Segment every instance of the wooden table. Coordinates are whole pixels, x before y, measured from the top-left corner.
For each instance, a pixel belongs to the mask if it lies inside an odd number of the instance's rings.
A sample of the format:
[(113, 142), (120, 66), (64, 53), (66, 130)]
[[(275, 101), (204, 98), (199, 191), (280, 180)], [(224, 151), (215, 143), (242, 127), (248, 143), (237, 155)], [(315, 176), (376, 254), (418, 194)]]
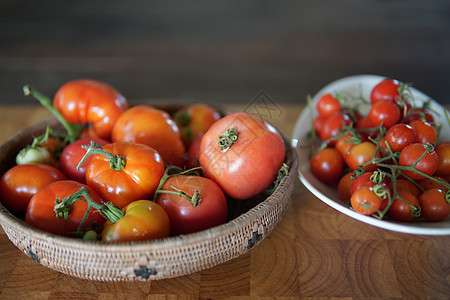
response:
[[(113, 299), (174, 298), (178, 296), (195, 299), (242, 297), (256, 299), (264, 297), (309, 298), (366, 298), (448, 299), (450, 274), (449, 249), (450, 237), (419, 236), (396, 233), (370, 226), (343, 215), (320, 201), (297, 180), (291, 202), (281, 222), (269, 236), (245, 255), (213, 268), (187, 276), (166, 280), (146, 282), (106, 283), (88, 281), (74, 278), (43, 267), (19, 251), (0, 230), (0, 299), (82, 299)], [(0, 106), (0, 142), (4, 141), (14, 132), (49, 116), (45, 109), (34, 106)], [(270, 115), (270, 121), (290, 135), (296, 119), (303, 107), (295, 105), (281, 105), (277, 114)]]

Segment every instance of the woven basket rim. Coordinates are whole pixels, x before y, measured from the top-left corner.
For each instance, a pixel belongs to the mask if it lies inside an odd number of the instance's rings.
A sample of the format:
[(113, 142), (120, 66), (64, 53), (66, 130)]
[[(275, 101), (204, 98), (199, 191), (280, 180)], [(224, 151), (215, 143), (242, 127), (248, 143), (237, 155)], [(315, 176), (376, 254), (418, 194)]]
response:
[[(188, 234), (168, 237), (162, 239), (124, 242), (87, 241), (75, 238), (62, 236), (50, 233), (33, 227), (6, 209), (0, 201), (0, 226), (7, 224), (28, 233), (37, 239), (46, 240), (52, 240), (53, 243), (60, 243), (74, 248), (78, 248), (86, 250), (99, 250), (109, 252), (130, 250), (133, 249), (145, 249), (165, 247), (166, 248), (183, 246), (185, 242), (200, 241), (207, 239), (212, 239), (241, 227), (242, 222), (250, 221), (253, 222), (264, 212), (276, 205), (280, 197), (282, 197), (286, 189), (298, 178), (297, 174), (298, 160), (296, 151), (292, 147), (286, 134), (277, 128), (283, 138), (286, 148), (286, 157), (285, 161), (289, 166), (289, 172), (283, 179), (275, 191), (269, 196), (246, 212), (236, 217), (221, 225), (197, 232)], [(18, 131), (5, 141), (0, 147), (0, 153), (7, 151), (10, 146), (15, 140), (29, 135), (30, 131), (36, 128), (40, 127), (44, 128), (48, 125), (53, 126), (59, 124), (55, 117), (50, 117), (31, 126)]]

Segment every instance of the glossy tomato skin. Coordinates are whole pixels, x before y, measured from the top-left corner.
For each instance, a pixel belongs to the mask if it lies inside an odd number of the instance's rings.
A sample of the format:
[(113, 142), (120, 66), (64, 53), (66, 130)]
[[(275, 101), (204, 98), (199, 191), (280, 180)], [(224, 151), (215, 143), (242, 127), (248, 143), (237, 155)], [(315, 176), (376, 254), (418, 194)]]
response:
[(175, 122), (167, 112), (148, 105), (137, 105), (129, 109), (120, 116), (115, 124), (112, 134), (112, 142), (129, 142), (145, 144), (153, 148), (160, 153), (166, 165), (175, 165), (181, 167), (185, 164), (184, 156), (185, 152), (185, 147), (182, 141), (179, 129)]
[(387, 131), (386, 135), (386, 139), (388, 142), (390, 147), (393, 152), (399, 152), (408, 145), (416, 142), (416, 134), (414, 128), (409, 125), (403, 123), (399, 123), (394, 125)]
[[(285, 154), (285, 144), (279, 132), (272, 126), (263, 120), (244, 112), (231, 114), (226, 116), (215, 123), (211, 127), (205, 134), (202, 139), (199, 161), (205, 175), (217, 182), (227, 196), (237, 199), (248, 199), (262, 192), (272, 184), (284, 160)], [(238, 135), (237, 141), (226, 151), (221, 151), (220, 146), (216, 143), (226, 130), (232, 128), (237, 129)]]
[[(340, 112), (336, 112), (331, 115), (327, 117), (320, 132), (319, 133), (320, 138), (324, 141), (328, 140), (333, 137), (338, 135), (339, 134), (339, 130), (343, 128), (344, 125), (350, 125), (352, 121), (350, 117), (346, 114), (344, 114)], [(336, 141), (330, 141), (329, 145), (333, 147), (336, 143)]]
[(337, 189), (341, 200), (345, 202), (350, 201), (351, 196), (350, 189), (352, 183), (354, 179), (353, 177), (354, 173), (355, 172), (349, 172), (340, 178)]
[(389, 101), (394, 103), (400, 98), (399, 89), (400, 84), (397, 80), (389, 79), (391, 78), (386, 78), (380, 82), (373, 88), (371, 92), (370, 99), (371, 103), (373, 104), (380, 101)]
[(67, 179), (66, 175), (65, 175), (57, 169), (51, 166), (43, 164), (26, 164), (22, 165), (17, 165), (8, 170), (0, 179), (0, 195), (2, 203), (9, 210), (16, 212), (26, 212), (28, 204), (33, 195), (37, 193), (43, 187), (53, 182)]
[(103, 146), (109, 143), (105, 140), (100, 138), (82, 138), (66, 146), (62, 152), (59, 161), (59, 169), (71, 179), (82, 183), (86, 183), (85, 175), (87, 166), (91, 158), (89, 156), (77, 171), (77, 167), (82, 158), (86, 153), (86, 149), (80, 147), (84, 145), (89, 145), (91, 141), (93, 141)]
[(351, 147), (349, 151), (347, 156), (345, 157), (345, 161), (351, 170), (356, 170), (360, 166), (367, 163), (367, 165), (364, 165), (363, 168), (366, 171), (373, 171), (377, 169), (377, 165), (369, 162), (374, 158), (379, 157), (379, 153), (377, 153), (377, 147), (374, 143), (367, 141), (364, 142), (360, 143)]
[(442, 190), (438, 189), (431, 189), (426, 191), (419, 197), (419, 201), (421, 208), (422, 215), (426, 220), (436, 222), (446, 219), (449, 214), (450, 208), (450, 203), (446, 202), (445, 194)]
[(391, 127), (399, 122), (401, 116), (400, 111), (398, 107), (395, 103), (388, 101), (378, 101), (372, 105), (369, 112), (369, 116), (370, 120), (374, 126), (379, 126), (381, 125), (386, 128), (390, 128)]
[(439, 143), (435, 148), (435, 150), (438, 156), (438, 168), (436, 171), (436, 175), (438, 176), (445, 177), (449, 177), (450, 175), (450, 142)]
[(427, 142), (432, 143), (436, 143), (437, 141), (437, 133), (435, 128), (429, 123), (425, 121), (420, 120), (416, 120), (409, 123), (409, 124), (414, 130), (417, 138), (417, 142), (419, 143), (426, 144)]
[[(410, 205), (414, 207), (419, 208), (420, 207), (419, 200), (414, 195), (409, 192), (405, 191), (399, 191), (398, 194), (399, 197), (395, 198), (393, 202), (389, 208), (389, 214), (397, 220), (407, 222), (411, 221), (417, 217), (412, 213)], [(408, 205), (405, 201), (406, 201), (410, 204)]]
[[(73, 233), (76, 232), (85, 214), (87, 207), (87, 203), (83, 201), (76, 201), (72, 206), (66, 222), (63, 217), (57, 217), (54, 211), (55, 201), (56, 198), (61, 199), (69, 196), (79, 191), (84, 185), (78, 182), (70, 180), (62, 180), (47, 185), (38, 191), (31, 199), (28, 206), (25, 218), (25, 222), (36, 228), (55, 234), (65, 236), (74, 236)], [(93, 224), (97, 225), (101, 225), (106, 221), (96, 209), (92, 207), (82, 229), (92, 228)], [(87, 187), (88, 192), (93, 201), (101, 204), (101, 198), (92, 188)]]
[[(430, 176), (434, 174), (437, 169), (439, 161), (437, 155), (435, 151), (430, 152), (425, 154), (421, 159), (420, 158), (422, 154), (426, 151), (426, 146), (420, 143), (414, 143), (407, 146), (401, 151), (399, 161), (399, 165), (404, 166), (412, 166), (420, 159), (420, 161), (416, 165), (415, 169), (420, 171)], [(418, 180), (426, 178), (422, 175), (410, 170), (404, 170), (403, 173), (413, 179)]]
[[(410, 181), (406, 179), (404, 179), (400, 178), (396, 180), (396, 186), (397, 192), (401, 191), (405, 191), (409, 192), (415, 196), (417, 199), (422, 193), (422, 191), (417, 185)], [(394, 189), (392, 181), (389, 185), (392, 191)]]
[(101, 235), (101, 240), (108, 242), (121, 242), (141, 240), (150, 240), (168, 237), (170, 233), (170, 222), (169, 217), (162, 207), (150, 200), (138, 200), (129, 204), (123, 208), (124, 216), (115, 223), (114, 224), (108, 221), (105, 222)]
[(106, 202), (110, 202), (122, 208), (134, 201), (142, 199), (146, 199), (154, 193), (164, 172), (164, 165), (161, 157), (157, 151), (147, 145), (121, 142), (104, 145), (103, 150), (122, 157), (126, 160), (125, 167), (119, 171), (110, 168), (110, 162), (105, 156), (97, 154), (93, 155), (86, 169), (86, 183), (97, 191)]
[(344, 169), (344, 162), (341, 156), (338, 151), (334, 148), (325, 148), (312, 156), (310, 160), (310, 169), (314, 176), (323, 182), (329, 183), (338, 181), (341, 177)]
[(127, 109), (128, 105), (126, 99), (116, 90), (108, 84), (94, 80), (88, 79), (78, 79), (66, 83), (59, 88), (54, 97), (53, 103), (54, 107), (58, 110), (69, 123), (91, 124), (93, 129), (99, 137), (109, 140), (111, 135), (112, 129), (119, 115)]
[(206, 104), (192, 104), (186, 106), (179, 110), (174, 114), (174, 119), (178, 126), (180, 130), (181, 138), (187, 149), (194, 139), (201, 137), (211, 126), (213, 124), (221, 118), (220, 114), (217, 110), (210, 106)]
[(331, 115), (336, 112), (340, 112), (342, 108), (342, 107), (339, 100), (331, 94), (327, 92), (327, 94), (322, 95), (319, 99), (316, 106), (318, 111), (319, 115), (327, 117)]
[(380, 208), (382, 203), (382, 199), (374, 193), (373, 187), (364, 186), (353, 193), (351, 197), (351, 205), (353, 209), (359, 213), (366, 215), (370, 215), (376, 213), (379, 208)]
[(228, 206), (226, 197), (218, 185), (210, 179), (198, 176), (178, 175), (168, 179), (163, 186), (162, 190), (176, 191), (174, 187), (181, 190), (189, 196), (192, 196), (197, 189), (201, 198), (200, 204), (195, 207), (186, 199), (180, 196), (172, 194), (162, 193), (157, 196), (156, 203), (162, 206), (169, 216), (171, 225), (171, 235), (187, 234), (205, 230), (223, 224), (227, 220)]

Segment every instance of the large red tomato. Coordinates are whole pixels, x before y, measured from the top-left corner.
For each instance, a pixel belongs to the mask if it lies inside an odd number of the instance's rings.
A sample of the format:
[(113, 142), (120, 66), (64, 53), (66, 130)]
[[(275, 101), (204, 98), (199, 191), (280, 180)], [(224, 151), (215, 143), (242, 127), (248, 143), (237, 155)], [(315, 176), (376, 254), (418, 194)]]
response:
[(285, 154), (285, 145), (280, 133), (272, 126), (263, 120), (244, 112), (239, 112), (228, 115), (216, 122), (205, 134), (202, 139), (199, 161), (206, 176), (216, 181), (225, 193), (229, 196), (236, 199), (245, 199), (250, 198), (262, 192), (273, 183), (284, 160)]
[(30, 200), (25, 217), (25, 221), (32, 226), (51, 233), (66, 236), (75, 236), (78, 229), (82, 232), (94, 226), (102, 225), (105, 221), (104, 217), (92, 206), (82, 227), (83, 228), (79, 228), (87, 209), (88, 205), (85, 201), (77, 201), (70, 206), (70, 210), (66, 221), (64, 217), (55, 215), (55, 199), (61, 200), (74, 194), (79, 191), (82, 187), (86, 187), (89, 195), (95, 203), (101, 203), (101, 198), (93, 189), (75, 181), (69, 180), (63, 180), (49, 184), (38, 191)]
[(104, 155), (98, 154), (94, 154), (86, 169), (86, 183), (97, 191), (106, 202), (110, 202), (122, 208), (135, 200), (146, 199), (154, 193), (164, 172), (164, 165), (160, 155), (157, 151), (147, 145), (121, 142), (104, 145), (103, 150), (110, 154)]
[(22, 165), (17, 165), (8, 170), (0, 179), (0, 192), (1, 200), (4, 206), (9, 209), (16, 212), (25, 212), (29, 202), (33, 195), (37, 193), (41, 188), (53, 182), (67, 179), (67, 177), (59, 170), (51, 166), (43, 164), (26, 164)]
[(114, 124), (121, 113), (127, 109), (127, 101), (120, 93), (108, 84), (94, 80), (84, 79), (78, 79), (66, 83), (59, 88), (54, 97), (53, 104), (54, 106), (68, 122), (72, 123), (91, 124), (95, 132), (103, 139), (109, 140)]
[[(210, 179), (198, 176), (186, 175), (176, 175), (168, 179), (161, 188), (162, 192), (158, 192), (156, 202), (162, 206), (169, 216), (171, 227), (171, 234), (174, 235), (191, 233), (206, 229), (223, 224), (226, 220), (228, 211), (227, 201), (224, 194), (218, 185)], [(180, 192), (181, 190), (190, 200), (175, 194)], [(163, 191), (169, 191), (169, 193)]]
[(145, 144), (153, 148), (159, 152), (163, 159), (166, 165), (175, 165), (181, 167), (186, 163), (184, 157), (185, 151), (185, 147), (181, 139), (179, 129), (175, 122), (167, 112), (155, 108), (147, 105), (137, 105), (129, 109), (119, 117), (113, 129), (112, 138), (112, 142), (129, 142)]

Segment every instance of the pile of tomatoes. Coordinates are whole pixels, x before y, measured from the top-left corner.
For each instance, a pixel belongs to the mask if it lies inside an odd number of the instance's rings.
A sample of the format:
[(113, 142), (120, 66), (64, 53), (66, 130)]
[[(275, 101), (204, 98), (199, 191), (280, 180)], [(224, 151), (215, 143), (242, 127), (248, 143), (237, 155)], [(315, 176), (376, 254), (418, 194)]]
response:
[[(415, 102), (409, 86), (396, 80), (386, 78), (375, 85), (371, 91), (370, 100), (337, 92), (333, 94), (329, 93), (321, 96), (315, 106), (318, 113), (314, 119), (312, 135), (319, 138), (320, 145), (310, 158), (310, 168), (315, 177), (326, 183), (336, 183), (340, 199), (355, 211), (381, 219), (385, 217), (407, 222), (419, 219), (430, 221), (441, 221), (447, 218), (450, 210), (450, 141), (438, 141), (440, 126), (435, 120), (435, 113), (447, 114), (446, 111), (437, 112), (431, 111), (428, 101), (418, 106)], [(368, 107), (368, 114), (361, 113), (361, 105)]]
[(24, 87), (25, 94), (33, 96), (52, 112), (62, 125), (63, 131), (48, 127), (43, 135), (35, 138), (33, 143), (18, 153), (15, 165), (4, 173), (0, 181), (0, 195), (3, 205), (31, 225), (42, 230), (60, 235), (107, 241), (125, 241), (162, 238), (172, 235), (188, 234), (223, 224), (228, 218), (228, 201), (246, 200), (261, 194), (278, 183), (280, 172), (285, 169), (285, 144), (279, 132), (267, 122), (244, 112), (237, 112), (223, 117), (211, 106), (204, 104), (189, 104), (171, 114), (163, 110), (145, 104), (129, 107), (125, 98), (116, 89), (105, 83), (94, 80), (81, 79), (68, 82), (59, 88), (52, 101), (29, 86)]

